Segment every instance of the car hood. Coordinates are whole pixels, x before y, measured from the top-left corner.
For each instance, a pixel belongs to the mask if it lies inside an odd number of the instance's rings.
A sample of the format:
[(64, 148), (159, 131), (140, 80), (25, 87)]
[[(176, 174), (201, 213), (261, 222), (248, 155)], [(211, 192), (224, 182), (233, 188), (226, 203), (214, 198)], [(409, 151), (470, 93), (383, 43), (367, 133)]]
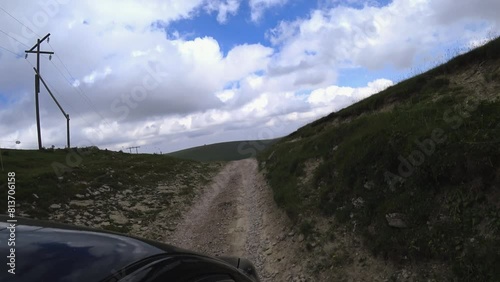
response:
[[(2, 254), (10, 254), (10, 248), (15, 248), (16, 268), (15, 280), (30, 281), (98, 281), (130, 264), (151, 256), (168, 252), (170, 246), (155, 246), (142, 240), (122, 235), (86, 230), (86, 228), (73, 228), (63, 225), (49, 227), (39, 223), (33, 225), (20, 223), (15, 226), (15, 246), (8, 246), (10, 232), (9, 227), (11, 223), (0, 222), (0, 249)], [(13, 281), (2, 277), (9, 274), (4, 271), (0, 275), (1, 281)], [(3, 260), (8, 259), (3, 255)], [(2, 264), (6, 266), (7, 261)]]

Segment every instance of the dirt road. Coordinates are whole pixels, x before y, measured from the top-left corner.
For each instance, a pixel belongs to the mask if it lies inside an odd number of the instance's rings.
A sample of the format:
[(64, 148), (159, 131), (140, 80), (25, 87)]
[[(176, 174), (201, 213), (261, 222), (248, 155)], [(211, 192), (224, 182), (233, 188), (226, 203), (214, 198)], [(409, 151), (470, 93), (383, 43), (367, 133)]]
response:
[(228, 163), (198, 198), (192, 207), (186, 212), (173, 233), (167, 236), (164, 241), (185, 248), (212, 255), (231, 255), (244, 257), (250, 259), (256, 267), (262, 281), (311, 281), (304, 273), (304, 266), (308, 261), (299, 255), (302, 249), (299, 236), (294, 233), (290, 222), (284, 213), (276, 207), (272, 197), (272, 192), (259, 172), (256, 160), (249, 159)]

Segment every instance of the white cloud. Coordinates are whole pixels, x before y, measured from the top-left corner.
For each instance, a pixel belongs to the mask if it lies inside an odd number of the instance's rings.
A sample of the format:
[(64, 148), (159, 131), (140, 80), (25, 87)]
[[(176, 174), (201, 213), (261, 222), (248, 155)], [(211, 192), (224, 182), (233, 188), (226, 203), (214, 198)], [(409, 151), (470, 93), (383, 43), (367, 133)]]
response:
[[(308, 97), (308, 102), (314, 106), (319, 107), (330, 107), (330, 111), (336, 111), (358, 101), (366, 98), (387, 88), (388, 87), (393, 85), (392, 81), (385, 79), (379, 79), (369, 83), (366, 87), (355, 88), (347, 87), (331, 86), (314, 90)], [(336, 101), (346, 101), (346, 103), (342, 102), (336, 104)]]
[(251, 20), (255, 22), (259, 21), (266, 9), (268, 9), (275, 6), (281, 6), (287, 3), (289, 1), (287, 0), (249, 0), (249, 5), (251, 9)]
[(241, 0), (209, 0), (207, 4), (206, 8), (209, 12), (216, 11), (218, 12), (217, 17), (217, 21), (222, 24), (222, 23), (226, 23), (228, 20), (228, 16), (231, 15), (236, 15), (240, 6), (241, 2)]
[[(340, 6), (323, 10), (315, 10), (306, 18), (290, 22), (282, 22), (275, 29), (270, 31), (268, 35), (274, 45), (281, 48), (280, 54), (284, 61), (292, 57), (295, 62), (310, 62), (314, 59), (332, 65), (351, 65), (365, 67), (372, 69), (379, 69), (389, 64), (401, 69), (408, 68), (412, 65), (417, 54), (432, 52), (437, 44), (454, 44), (457, 38), (467, 40), (481, 35), (476, 31), (467, 31), (467, 27), (472, 23), (481, 23), (487, 26), (480, 29), (483, 33), (487, 29), (499, 30), (500, 18), (492, 16), (490, 11), (500, 9), (500, 1), (485, 1), (475, 7), (472, 2), (466, 0), (454, 1), (435, 1), (419, 0), (412, 1), (394, 0), (386, 7), (366, 6), (362, 9)], [(306, 55), (312, 52), (315, 56)]]
[[(81, 1), (59, 6), (44, 24), (34, 25), (33, 20), (43, 8), (24, 0), (4, 4), (4, 8), (23, 21), (31, 22), (38, 34), (52, 33), (50, 42), (65, 65), (54, 58), (51, 63), (43, 58), (41, 70), (63, 106), (70, 115), (74, 144), (98, 145), (114, 149), (137, 144), (163, 144), (163, 152), (206, 143), (239, 139), (271, 138), (284, 135), (313, 120), (368, 96), (392, 84), (391, 80), (377, 79), (358, 89), (337, 84), (338, 73), (346, 67), (378, 69), (389, 65), (401, 68), (415, 66), (415, 58), (433, 54), (437, 48), (458, 42), (478, 45), (477, 39), (488, 38), (487, 30), (499, 31), (499, 18), (494, 13), (500, 9), (498, 1), (485, 0), (477, 4), (463, 0), (457, 1), (395, 0), (385, 7), (370, 5), (355, 9), (343, 6), (318, 9), (296, 21), (282, 22), (268, 34), (273, 45), (237, 43), (225, 53), (220, 49), (220, 38), (206, 37), (191, 38), (170, 29), (169, 23), (177, 19), (194, 18), (201, 11), (217, 12), (218, 22), (230, 24), (230, 16), (237, 15), (242, 1), (231, 0), (149, 1)], [(8, 105), (0, 110), (0, 131), (6, 135), (4, 139), (21, 141), (20, 146), (35, 147), (36, 133), (33, 110), (33, 68), (22, 60), (2, 52), (0, 68), (0, 105)], [(65, 145), (65, 121), (49, 96), (43, 92), (41, 96), (43, 139), (45, 144)], [(9, 17), (0, 17), (0, 25), (30, 47), (37, 39)], [(267, 9), (286, 4), (283, 0), (249, 0), (253, 21), (259, 21)], [(6, 38), (0, 37), (3, 46), (23, 53), (25, 46), (4, 46)], [(72, 71), (75, 81), (65, 72), (65, 67)], [(51, 50), (50, 46), (44, 43), (43, 49)], [(28, 60), (35, 63), (31, 55)]]

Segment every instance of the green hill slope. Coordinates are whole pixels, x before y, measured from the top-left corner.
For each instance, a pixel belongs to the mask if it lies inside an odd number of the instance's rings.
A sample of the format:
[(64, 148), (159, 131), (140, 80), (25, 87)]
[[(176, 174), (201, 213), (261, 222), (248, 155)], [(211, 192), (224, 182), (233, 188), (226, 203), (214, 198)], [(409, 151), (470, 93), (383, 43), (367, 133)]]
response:
[(313, 251), (318, 253), (320, 269), (335, 267), (359, 271), (363, 267), (354, 254), (346, 253), (339, 263), (337, 251), (314, 248), (315, 245), (338, 244), (338, 231), (343, 229), (344, 235), (361, 239), (361, 245), (379, 259), (384, 259), (401, 268), (427, 264), (435, 266), (417, 270), (420, 279), (425, 279), (441, 273), (443, 279), (451, 277), (465, 281), (500, 281), (500, 38), (427, 72), (400, 83), (347, 108), (311, 123), (279, 141), (259, 156), (260, 165), (265, 171), (277, 202), (297, 224), (307, 240), (303, 242)]
[(172, 157), (191, 160), (202, 161), (226, 161), (239, 160), (254, 157), (258, 154), (257, 153), (264, 150), (271, 145), (278, 141), (278, 139), (273, 139), (269, 140), (263, 140), (241, 141), (228, 142), (213, 144), (191, 148), (166, 154)]

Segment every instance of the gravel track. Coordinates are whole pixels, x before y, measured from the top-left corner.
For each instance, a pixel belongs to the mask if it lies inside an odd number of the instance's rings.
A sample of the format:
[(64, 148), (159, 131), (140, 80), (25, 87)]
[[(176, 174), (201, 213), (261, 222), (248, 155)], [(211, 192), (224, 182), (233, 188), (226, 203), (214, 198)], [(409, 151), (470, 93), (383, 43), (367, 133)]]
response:
[(301, 273), (306, 263), (306, 258), (297, 259), (303, 250), (291, 228), (291, 223), (283, 212), (277, 208), (273, 200), (271, 190), (258, 170), (257, 160), (251, 159), (229, 162), (214, 178), (212, 182), (197, 199), (193, 205), (183, 216), (172, 233), (166, 236), (164, 241), (180, 247), (215, 256), (228, 255), (245, 257), (253, 262), (257, 269), (262, 281), (310, 281), (307, 276)]

